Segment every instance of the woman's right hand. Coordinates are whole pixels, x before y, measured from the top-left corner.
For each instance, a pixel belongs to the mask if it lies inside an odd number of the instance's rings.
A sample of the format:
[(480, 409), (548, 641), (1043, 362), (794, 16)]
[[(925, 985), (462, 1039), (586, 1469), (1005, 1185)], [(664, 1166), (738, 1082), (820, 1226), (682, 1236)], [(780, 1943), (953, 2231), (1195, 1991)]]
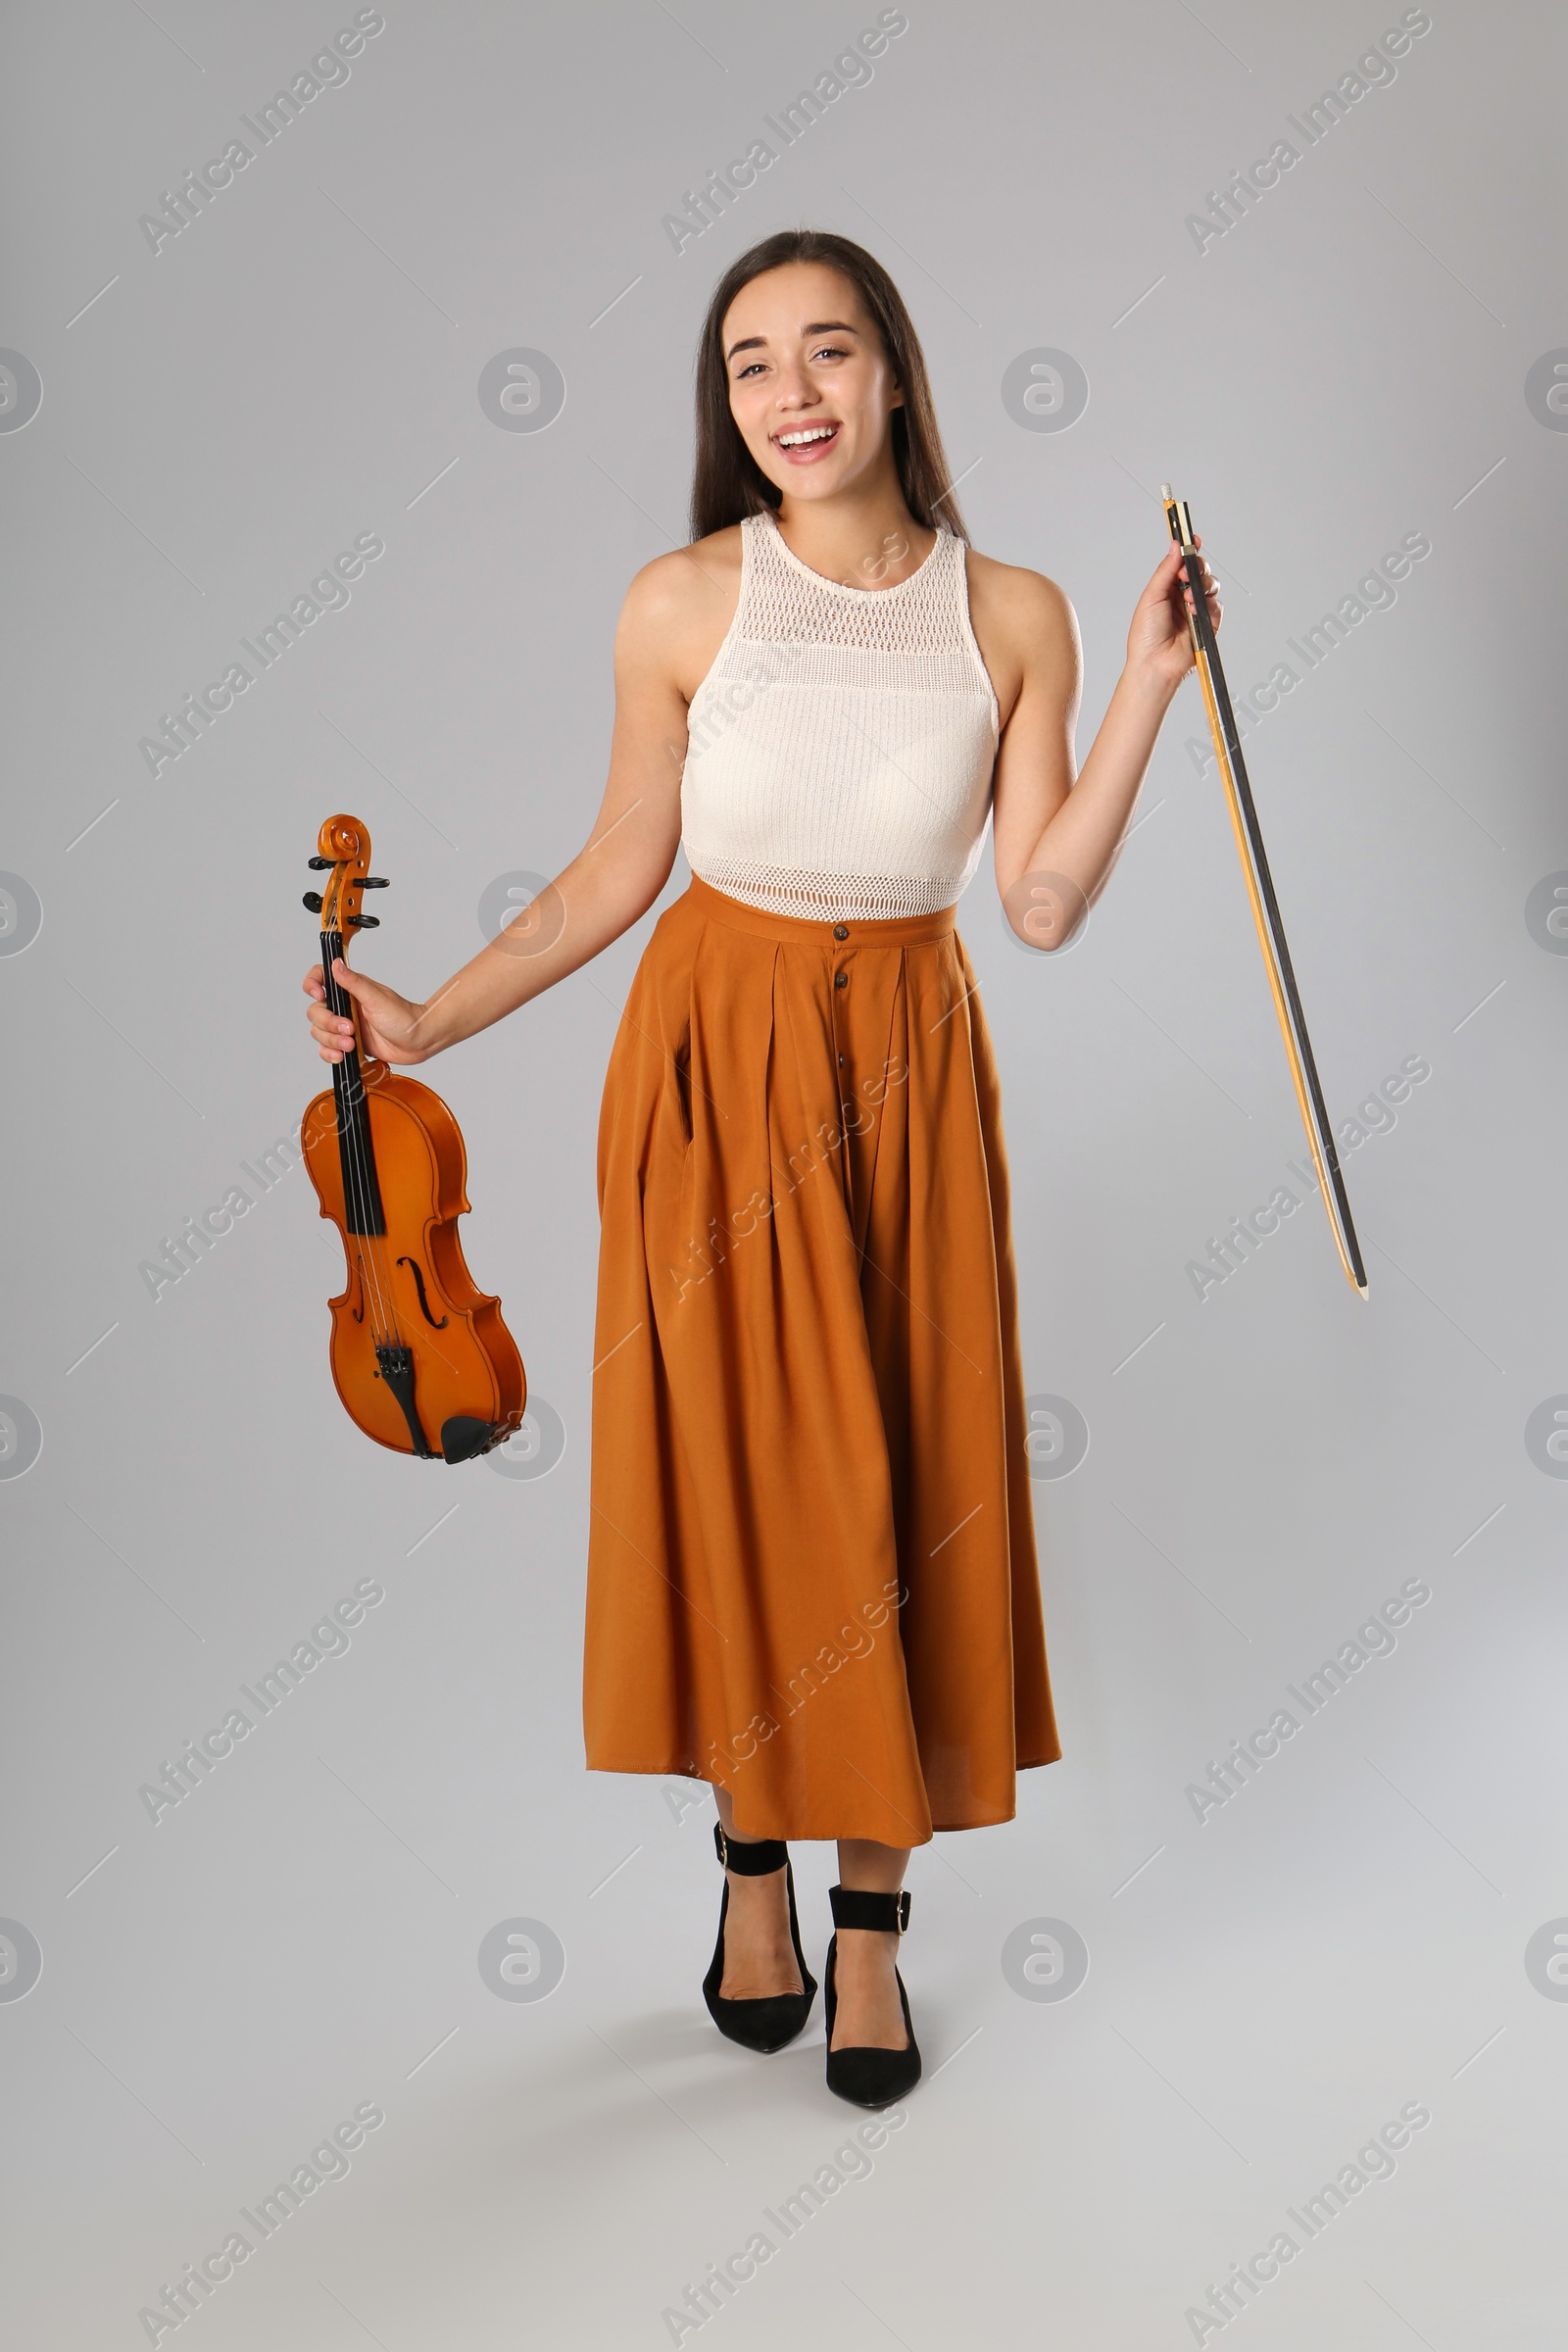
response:
[[(381, 984), (350, 969), (340, 956), (334, 962), (333, 977), (359, 1006), (360, 1043), (365, 1054), (389, 1063), (417, 1063), (429, 1057), (434, 1049), (417, 1043), (417, 1030), (425, 1009)], [(302, 986), (309, 999), (308, 1021), (322, 1060), (337, 1064), (356, 1044), (353, 1021), (334, 1013), (326, 1004), (322, 967), (318, 962), (306, 973)]]

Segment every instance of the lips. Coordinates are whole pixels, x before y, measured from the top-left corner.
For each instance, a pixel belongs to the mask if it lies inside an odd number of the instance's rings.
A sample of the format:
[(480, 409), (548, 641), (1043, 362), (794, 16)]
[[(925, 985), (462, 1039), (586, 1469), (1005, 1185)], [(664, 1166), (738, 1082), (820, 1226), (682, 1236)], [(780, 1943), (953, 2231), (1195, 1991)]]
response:
[[(839, 420), (824, 420), (819, 424), (785, 428), (771, 436), (774, 445), (786, 461), (793, 465), (813, 464), (834, 447), (841, 428)], [(811, 436), (791, 445), (787, 437), (798, 433)]]

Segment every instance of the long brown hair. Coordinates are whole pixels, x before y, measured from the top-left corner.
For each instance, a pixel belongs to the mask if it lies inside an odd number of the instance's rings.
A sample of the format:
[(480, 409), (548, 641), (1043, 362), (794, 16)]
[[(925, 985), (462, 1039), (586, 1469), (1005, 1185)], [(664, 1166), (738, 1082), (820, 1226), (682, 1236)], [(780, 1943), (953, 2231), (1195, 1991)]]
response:
[(733, 261), (714, 288), (703, 328), (696, 368), (697, 436), (690, 516), (692, 539), (700, 539), (781, 503), (781, 494), (762, 472), (747, 449), (732, 415), (721, 334), (725, 316), (740, 291), (756, 277), (790, 263), (822, 264), (840, 272), (858, 289), (878, 331), (905, 399), (891, 416), (894, 456), (903, 495), (913, 518), (927, 529), (946, 526), (966, 542), (968, 535), (955, 500), (921, 347), (904, 300), (884, 267), (861, 246), (831, 232), (804, 228), (778, 231)]

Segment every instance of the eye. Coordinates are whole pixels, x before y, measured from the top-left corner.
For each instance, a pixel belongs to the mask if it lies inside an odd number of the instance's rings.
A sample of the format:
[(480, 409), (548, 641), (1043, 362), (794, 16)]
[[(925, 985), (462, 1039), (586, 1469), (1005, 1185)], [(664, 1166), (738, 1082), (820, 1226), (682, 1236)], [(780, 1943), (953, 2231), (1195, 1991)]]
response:
[(762, 368), (765, 364), (761, 362), (755, 362), (749, 364), (741, 368), (733, 380), (738, 382), (743, 381), (756, 369)]
[(830, 357), (849, 357), (849, 353), (842, 347), (830, 346), (822, 346), (811, 356), (815, 358)]

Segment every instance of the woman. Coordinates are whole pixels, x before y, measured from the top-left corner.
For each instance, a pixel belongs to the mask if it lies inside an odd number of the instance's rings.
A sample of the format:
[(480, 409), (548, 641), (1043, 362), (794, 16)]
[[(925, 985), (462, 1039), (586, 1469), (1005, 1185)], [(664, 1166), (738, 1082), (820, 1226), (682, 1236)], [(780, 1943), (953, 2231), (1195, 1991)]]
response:
[[(630, 584), (615, 639), (615, 723), (606, 798), (585, 849), (513, 925), (423, 1004), (338, 964), (369, 1054), (416, 1064), (501, 1018), (589, 961), (655, 904), (683, 844), (694, 879), (652, 930), (611, 1053), (599, 1131), (600, 1253), (584, 1703), (589, 1767), (696, 1777), (714, 1785), (724, 1886), (707, 2005), (731, 2039), (771, 2050), (802, 2031), (816, 1988), (801, 1946), (787, 1838), (837, 1838), (840, 1875), (824, 1979), (830, 2087), (872, 2108), (904, 2095), (921, 2069), (897, 1955), (908, 1850), (945, 1831), (1012, 1819), (1016, 1772), (1059, 1756), (1041, 1624), (1004, 1153), (996, 1070), (973, 972), (953, 915), (992, 819), (998, 890), (1021, 939), (1058, 947), (1102, 889), (1123, 840), (1164, 712), (1191, 664), (1181, 557), (1173, 546), (1138, 601), (1123, 672), (1082, 773), (1073, 781), (1080, 659), (1072, 607), (1048, 578), (974, 554), (956, 511), (916, 334), (886, 271), (847, 239), (792, 230), (737, 260), (715, 289), (700, 348), (692, 546), (650, 563)], [(321, 1057), (338, 1059), (352, 1031), (324, 1005), (319, 966), (305, 981)]]

